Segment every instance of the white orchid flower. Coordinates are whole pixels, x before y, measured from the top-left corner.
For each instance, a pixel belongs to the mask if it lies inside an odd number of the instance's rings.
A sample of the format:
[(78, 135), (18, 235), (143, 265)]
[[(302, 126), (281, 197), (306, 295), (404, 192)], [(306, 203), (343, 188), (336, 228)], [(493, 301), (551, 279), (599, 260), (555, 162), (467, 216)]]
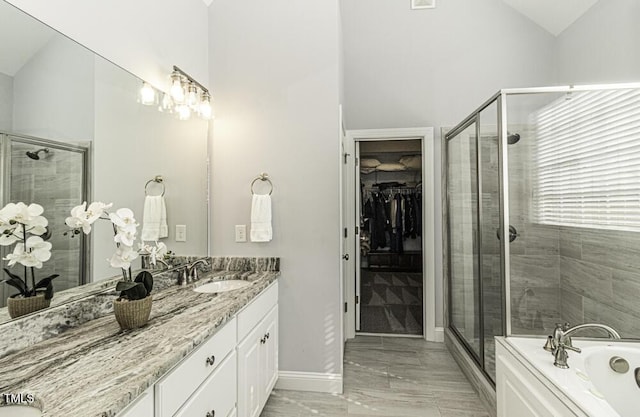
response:
[(82, 228), (82, 229), (85, 234), (89, 234), (91, 230), (91, 225), (103, 215), (105, 211), (112, 206), (112, 203), (108, 204), (105, 204), (101, 202), (94, 202), (89, 205), (88, 210), (86, 207), (87, 203), (85, 202), (82, 204), (71, 209), (71, 216), (65, 219), (65, 223), (70, 227), (74, 229)]
[(133, 211), (127, 208), (120, 208), (114, 213), (110, 213), (110, 218), (113, 224), (119, 229), (129, 232), (135, 233), (138, 226), (138, 224), (135, 219)]
[(7, 255), (4, 259), (9, 261), (7, 266), (12, 266), (19, 263), (26, 267), (42, 268), (44, 262), (50, 259), (52, 244), (44, 241), (40, 236), (31, 236), (26, 241), (26, 251), (25, 248), (25, 244), (21, 242), (15, 245), (13, 253)]
[(136, 231), (130, 231), (117, 227), (117, 232), (114, 237), (115, 242), (132, 248), (136, 239)]
[(126, 246), (120, 246), (109, 260), (110, 266), (116, 268), (128, 269), (132, 265), (130, 263), (138, 257), (138, 253), (132, 247)]
[(0, 246), (7, 246), (24, 239), (23, 228), (26, 228), (29, 233), (33, 235), (43, 235), (47, 230), (48, 222), (46, 218), (40, 215), (44, 210), (41, 205), (35, 204), (27, 205), (21, 202), (17, 203), (8, 203), (0, 212)]

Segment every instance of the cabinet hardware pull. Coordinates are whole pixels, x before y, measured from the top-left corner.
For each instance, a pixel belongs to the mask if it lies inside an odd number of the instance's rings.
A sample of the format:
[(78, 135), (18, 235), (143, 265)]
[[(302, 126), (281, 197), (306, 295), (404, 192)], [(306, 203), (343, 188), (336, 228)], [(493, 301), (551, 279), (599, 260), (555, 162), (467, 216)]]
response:
[(215, 355), (213, 355), (211, 356), (206, 358), (206, 364), (209, 365), (213, 365), (215, 361)]
[(210, 410), (212, 411), (207, 412), (206, 417), (215, 417), (215, 410)]
[(269, 331), (265, 336), (266, 339), (269, 339), (270, 335)]
[(261, 344), (265, 344), (266, 343), (266, 339), (265, 338), (261, 338), (260, 341)]

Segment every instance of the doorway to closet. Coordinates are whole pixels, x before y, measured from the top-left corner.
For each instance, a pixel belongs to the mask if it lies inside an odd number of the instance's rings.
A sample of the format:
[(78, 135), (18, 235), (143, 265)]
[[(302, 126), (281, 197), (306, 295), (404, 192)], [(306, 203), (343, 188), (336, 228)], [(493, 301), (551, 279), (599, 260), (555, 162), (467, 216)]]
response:
[(357, 334), (366, 334), (422, 337), (428, 340), (436, 340), (435, 329), (434, 201), (433, 128), (409, 128), (405, 129), (379, 129), (347, 131), (344, 157), (345, 171), (350, 178), (343, 184), (344, 198), (353, 202), (343, 207), (345, 248), (352, 254), (351, 260), (344, 256), (345, 264), (345, 337), (352, 338)]
[(422, 145), (419, 139), (381, 141), (360, 141), (356, 142), (357, 168), (356, 176), (360, 194), (357, 209), (359, 228), (359, 256), (356, 263), (356, 282), (358, 287), (357, 330), (363, 333), (406, 335), (423, 335), (423, 323), (422, 204)]

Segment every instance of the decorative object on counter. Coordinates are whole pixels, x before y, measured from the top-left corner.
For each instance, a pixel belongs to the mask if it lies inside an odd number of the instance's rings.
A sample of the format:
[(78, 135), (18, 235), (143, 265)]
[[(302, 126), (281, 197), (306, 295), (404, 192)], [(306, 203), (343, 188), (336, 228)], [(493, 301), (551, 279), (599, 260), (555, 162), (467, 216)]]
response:
[[(0, 246), (7, 246), (15, 244), (14, 250), (3, 259), (8, 261), (8, 266), (11, 267), (18, 263), (24, 266), (24, 278), (11, 272), (5, 267), (4, 271), (10, 277), (2, 281), (17, 289), (19, 293), (8, 297), (8, 311), (11, 318), (16, 318), (49, 307), (54, 291), (52, 281), (60, 275), (53, 274), (36, 282), (35, 269), (40, 269), (46, 261), (50, 259), (52, 244), (43, 240), (49, 236), (47, 227), (48, 221), (42, 214), (44, 210), (42, 206), (35, 204), (26, 205), (25, 203), (18, 203), (10, 203), (0, 210)], [(29, 269), (31, 277), (31, 287), (28, 282)]]
[[(272, 226), (271, 195), (273, 191), (273, 185), (267, 173), (262, 173), (252, 181), (251, 186), (252, 199), (251, 214), (251, 227), (250, 236), (252, 242), (268, 242), (272, 240)], [(267, 194), (256, 194), (254, 191), (254, 185), (258, 180), (269, 183), (270, 189)]]
[(168, 270), (171, 266), (165, 261), (165, 257), (171, 256), (172, 252), (167, 250), (167, 248), (165, 244), (161, 242), (155, 242), (155, 245), (144, 244), (144, 241), (139, 244), (139, 252), (141, 259), (141, 269), (155, 269), (158, 263), (163, 264)]
[[(168, 237), (168, 232), (166, 208), (164, 197), (166, 189), (163, 180), (162, 176), (158, 175), (145, 183), (145, 198), (143, 212), (143, 224), (141, 238), (142, 241), (156, 241), (162, 238)], [(161, 190), (160, 194), (154, 195), (150, 192), (149, 186), (154, 183), (161, 185)]]
[[(133, 248), (137, 237), (137, 229), (139, 225), (135, 219), (133, 211), (127, 208), (122, 208), (110, 213), (106, 211), (113, 205), (99, 202), (92, 202), (86, 209), (86, 202), (71, 209), (71, 216), (65, 220), (66, 224), (72, 228), (71, 236), (78, 234), (80, 229), (87, 235), (91, 230), (91, 225), (99, 219), (110, 220), (114, 231), (114, 241), (116, 245), (116, 251), (108, 261), (112, 267), (122, 269), (123, 280), (117, 283), (116, 290), (121, 292), (119, 298), (113, 302), (115, 316), (122, 329), (136, 328), (145, 324), (148, 320), (152, 304), (151, 290), (153, 286), (153, 278), (148, 271), (140, 272), (133, 281), (131, 275), (131, 264), (138, 256), (139, 252)], [(166, 246), (157, 244), (151, 251), (155, 253), (166, 250)], [(147, 251), (147, 246), (141, 245), (141, 250)]]
[(121, 292), (120, 297), (113, 302), (114, 312), (117, 321), (123, 330), (129, 329), (133, 329), (144, 326), (148, 321), (152, 305), (152, 300), (151, 291), (153, 287), (153, 276), (147, 271), (142, 271), (136, 277), (134, 281), (119, 281), (115, 289)]

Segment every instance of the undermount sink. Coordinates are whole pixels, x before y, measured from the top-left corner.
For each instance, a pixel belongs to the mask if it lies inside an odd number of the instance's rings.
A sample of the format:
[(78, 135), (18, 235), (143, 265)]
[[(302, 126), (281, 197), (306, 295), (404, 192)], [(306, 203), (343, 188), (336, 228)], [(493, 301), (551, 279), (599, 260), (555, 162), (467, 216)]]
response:
[(239, 289), (250, 285), (250, 281), (240, 280), (219, 280), (206, 284), (196, 287), (193, 290), (197, 292), (204, 293), (217, 293), (231, 291)]

